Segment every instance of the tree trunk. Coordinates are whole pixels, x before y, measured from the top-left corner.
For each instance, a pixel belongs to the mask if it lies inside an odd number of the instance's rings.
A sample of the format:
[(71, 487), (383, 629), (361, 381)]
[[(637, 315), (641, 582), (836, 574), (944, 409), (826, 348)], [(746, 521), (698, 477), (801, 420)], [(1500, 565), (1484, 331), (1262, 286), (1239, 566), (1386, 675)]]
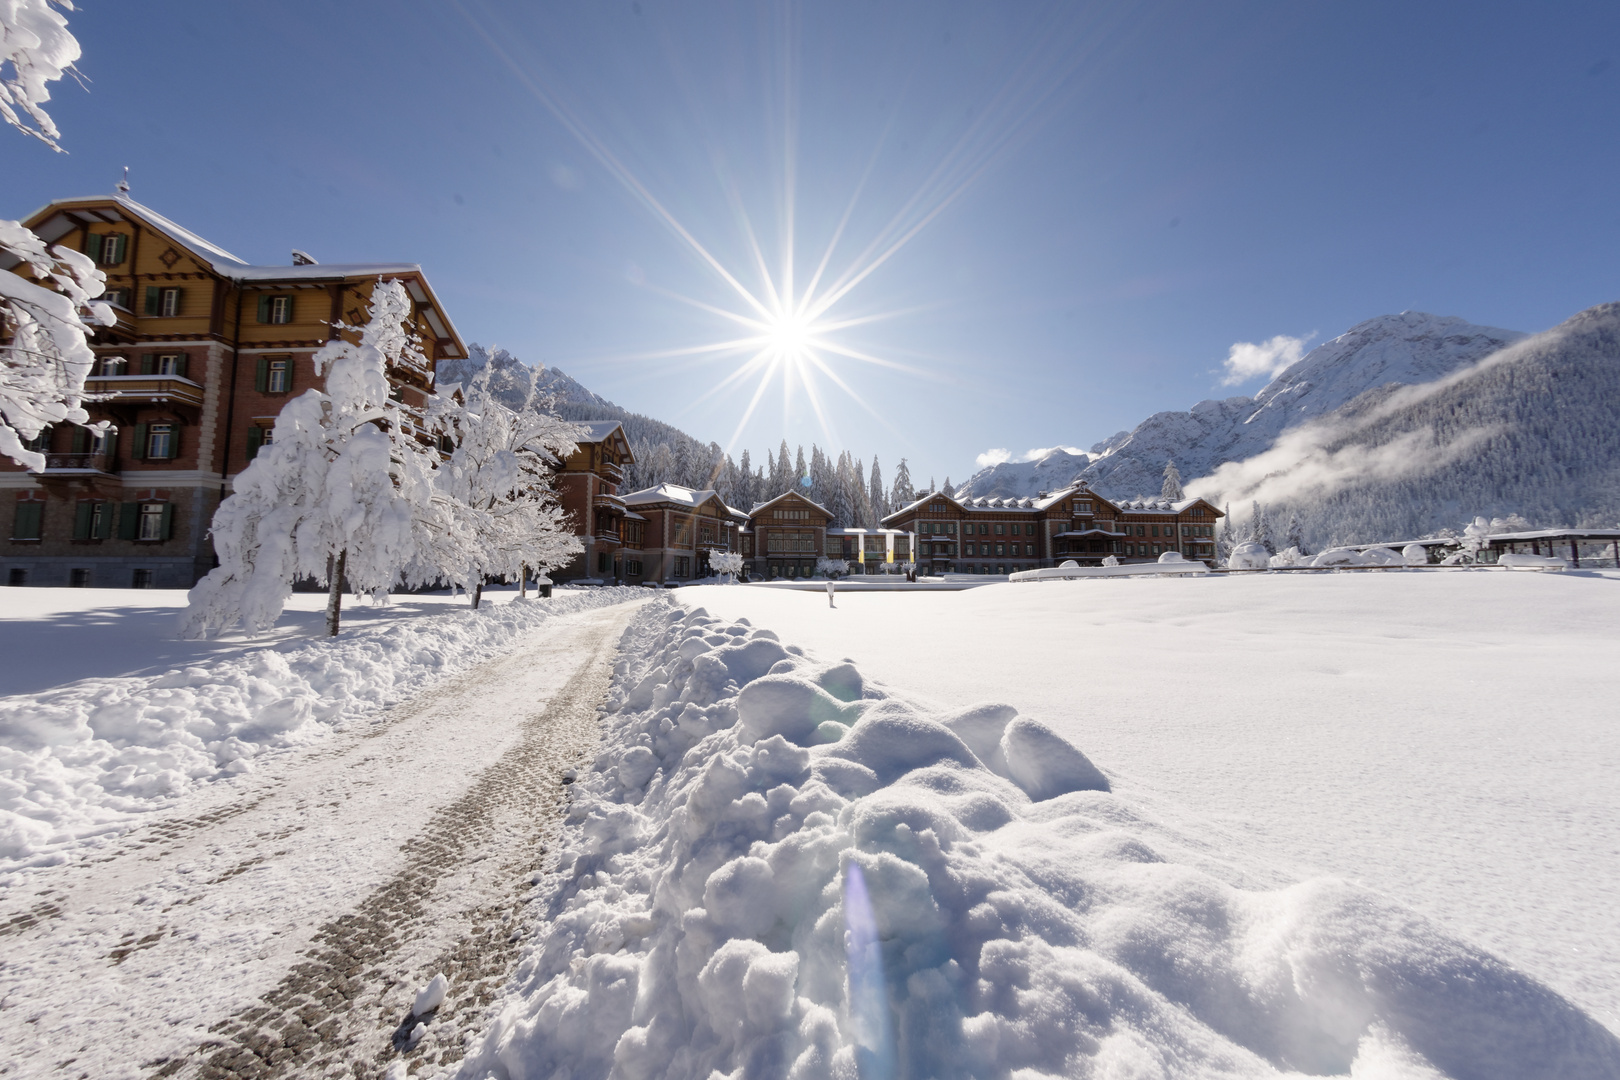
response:
[(480, 606), (483, 583), (481, 576), (474, 588), (471, 599), (471, 603), (472, 609), (477, 610)]
[(339, 634), (342, 589), (344, 573), (346, 566), (346, 550), (339, 553), (334, 561), (329, 555), (329, 596), (326, 617), (326, 625), (327, 635), (334, 637)]
[(527, 594), (527, 567), (524, 563), (520, 568), (520, 598), (526, 598)]

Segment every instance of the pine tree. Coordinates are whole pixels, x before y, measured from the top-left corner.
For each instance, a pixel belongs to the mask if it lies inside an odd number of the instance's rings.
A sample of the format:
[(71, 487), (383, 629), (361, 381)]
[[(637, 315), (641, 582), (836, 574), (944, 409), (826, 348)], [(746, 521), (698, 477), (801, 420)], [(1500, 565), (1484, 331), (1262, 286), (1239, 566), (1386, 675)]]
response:
[(767, 500), (775, 498), (791, 488), (795, 481), (788, 446), (784, 438), (780, 444), (777, 459), (770, 480), (770, 490), (762, 496)]
[(805, 493), (805, 488), (802, 481), (810, 475), (802, 444), (797, 449), (797, 454), (793, 469), (793, 473), (790, 479), (791, 489)]
[(1168, 460), (1163, 474), (1164, 479), (1161, 491), (1161, 498), (1173, 502), (1182, 501), (1185, 497), (1182, 485), (1182, 480), (1173, 460)]
[(732, 497), (735, 501), (734, 505), (740, 509), (747, 511), (755, 504), (756, 498), (754, 487), (754, 479), (749, 451), (745, 448), (742, 452), (737, 468), (737, 475), (733, 490)]
[(917, 497), (910, 475), (907, 459), (902, 458), (898, 466), (890, 501), (891, 513), (900, 510), (914, 502)]
[(1229, 503), (1223, 507), (1223, 513), (1217, 543), (1217, 551), (1218, 561), (1223, 565), (1227, 564), (1237, 541), (1234, 536), (1234, 528)]
[(882, 519), (886, 518), (890, 512), (885, 493), (878, 457), (875, 454), (871, 468), (868, 497), (875, 524), (881, 525)]
[(1302, 555), (1309, 554), (1303, 536), (1303, 523), (1297, 509), (1291, 509), (1286, 526), (1286, 541), (1289, 546), (1298, 550)]
[(1262, 505), (1257, 501), (1252, 503), (1250, 526), (1250, 542), (1259, 544), (1266, 549), (1268, 554), (1275, 554), (1276, 551), (1269, 524)]

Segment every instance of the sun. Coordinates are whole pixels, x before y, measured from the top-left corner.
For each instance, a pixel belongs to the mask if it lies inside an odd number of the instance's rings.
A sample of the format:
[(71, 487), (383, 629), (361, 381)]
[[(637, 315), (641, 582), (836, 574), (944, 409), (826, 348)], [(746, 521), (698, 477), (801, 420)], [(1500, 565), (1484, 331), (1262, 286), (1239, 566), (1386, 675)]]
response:
[(777, 314), (775, 318), (764, 323), (763, 340), (766, 348), (779, 357), (788, 358), (801, 356), (813, 347), (815, 342), (815, 327), (798, 312), (787, 311)]

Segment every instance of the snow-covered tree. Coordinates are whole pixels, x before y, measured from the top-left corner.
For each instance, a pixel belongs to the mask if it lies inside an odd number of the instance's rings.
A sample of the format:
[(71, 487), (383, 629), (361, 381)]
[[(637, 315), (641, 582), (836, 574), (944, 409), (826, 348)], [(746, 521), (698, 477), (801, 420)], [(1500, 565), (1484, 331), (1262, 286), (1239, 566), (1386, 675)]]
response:
[(1233, 534), (1234, 527), (1230, 510), (1230, 504), (1223, 506), (1223, 514), (1217, 539), (1217, 557), (1220, 563), (1224, 565), (1228, 560), (1237, 541)]
[(838, 577), (848, 574), (849, 564), (844, 560), (819, 557), (816, 564), (816, 574), (826, 577)]
[(1167, 460), (1163, 475), (1163, 484), (1161, 490), (1161, 498), (1173, 502), (1179, 502), (1185, 498), (1180, 474), (1173, 460)]
[(901, 509), (915, 501), (917, 497), (910, 474), (907, 459), (902, 458), (898, 466), (890, 500), (891, 512)]
[(74, 72), (73, 65), (81, 54), (79, 43), (67, 29), (67, 19), (56, 9), (73, 10), (71, 0), (0, 0), (0, 118), (16, 129), (39, 140), (60, 153), (60, 131), (42, 105), (51, 98), (47, 84)]
[(744, 570), (744, 557), (739, 553), (714, 551), (709, 554), (709, 564), (712, 571), (716, 574), (732, 578), (733, 583)]
[[(220, 563), (191, 590), (183, 627), (186, 636), (205, 636), (240, 624), (260, 633), (279, 618), (295, 580), (308, 577), (328, 582), (328, 634), (337, 634), (342, 585), (381, 601), (409, 568), (417, 568), (416, 580), (427, 580), (418, 548), (426, 518), (449, 546), (461, 524), (434, 486), (435, 452), (419, 439), (417, 422), (403, 405), (390, 399), (389, 366), (430, 368), (408, 323), (412, 303), (403, 285), (391, 280), (375, 286), (359, 342), (332, 340), (314, 354), (316, 371), (325, 375), (325, 390), (309, 389), (280, 410), (271, 441), (235, 480), (233, 491), (213, 517), (212, 532)], [(458, 539), (472, 544), (471, 534), (462, 532)]]
[[(45, 468), (45, 456), (24, 446), (56, 422), (89, 423), (83, 406), (84, 381), (93, 368), (95, 358), (87, 343), (95, 325), (114, 325), (111, 308), (94, 300), (104, 291), (105, 278), (88, 257), (61, 246), (51, 247), (18, 222), (0, 220), (0, 254), (12, 265), (25, 267), (33, 282), (16, 273), (0, 271), (0, 365), (0, 454), (33, 471)], [(0, 0), (0, 119), (60, 152), (59, 131), (42, 105), (50, 98), (48, 84), (71, 72), (81, 50), (58, 9), (73, 10), (68, 0)]]
[(1304, 527), (1298, 509), (1292, 509), (1287, 520), (1285, 542), (1302, 556), (1309, 554), (1303, 536)]
[(537, 387), (537, 371), (523, 367), (529, 385), (517, 408), (508, 408), (491, 388), (492, 369), (487, 366), (475, 372), (467, 385), (441, 385), (428, 406), (428, 430), (454, 447), (435, 473), (436, 490), (448, 501), (450, 525), (445, 514), (421, 517), (415, 576), (426, 578), (438, 572), (472, 594), (474, 608), (478, 608), (485, 579), (523, 573), (531, 567), (543, 572), (568, 563), (583, 549), (556, 498), (552, 480), (554, 466), (576, 450), (580, 428), (557, 417)]
[(870, 476), (868, 496), (875, 525), (879, 524), (891, 512), (884, 486), (878, 457), (874, 455)]
[(1262, 505), (1258, 501), (1251, 503), (1251, 514), (1248, 541), (1258, 544), (1266, 550), (1268, 556), (1275, 553), (1276, 549), (1271, 533), (1270, 525)]
[(110, 307), (96, 300), (105, 288), (105, 277), (87, 256), (59, 245), (48, 249), (45, 242), (17, 221), (0, 221), (0, 252), (25, 266), (34, 281), (10, 271), (0, 271), (0, 340), (7, 342), (0, 346), (0, 452), (25, 468), (37, 471), (45, 468), (45, 455), (26, 448), (25, 443), (35, 439), (51, 424), (67, 422), (89, 426), (89, 416), (83, 407), (85, 379), (92, 373), (96, 358), (88, 343), (94, 325), (114, 325), (115, 318)]

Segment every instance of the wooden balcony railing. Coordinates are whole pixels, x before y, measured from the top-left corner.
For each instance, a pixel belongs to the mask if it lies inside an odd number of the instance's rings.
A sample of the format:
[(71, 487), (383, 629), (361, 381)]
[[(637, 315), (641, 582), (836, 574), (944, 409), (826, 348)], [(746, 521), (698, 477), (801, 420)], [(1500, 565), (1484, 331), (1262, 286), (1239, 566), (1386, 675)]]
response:
[(170, 375), (124, 375), (120, 376), (92, 376), (86, 380), (86, 391), (107, 400), (136, 402), (177, 403), (201, 407), (203, 400), (203, 388), (190, 380)]

